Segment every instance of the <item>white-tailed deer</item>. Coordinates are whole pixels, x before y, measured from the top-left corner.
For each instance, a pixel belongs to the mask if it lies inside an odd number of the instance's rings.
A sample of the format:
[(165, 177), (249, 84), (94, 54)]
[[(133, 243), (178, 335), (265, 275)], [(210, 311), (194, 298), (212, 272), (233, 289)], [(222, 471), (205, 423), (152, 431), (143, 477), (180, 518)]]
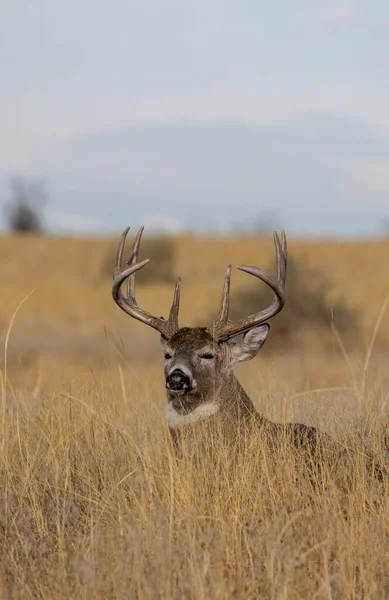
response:
[[(295, 444), (314, 450), (319, 433), (315, 428), (298, 423), (288, 424), (274, 423), (266, 419), (256, 411), (251, 400), (233, 373), (233, 364), (254, 358), (263, 345), (270, 328), (266, 322), (280, 312), (285, 303), (285, 286), (287, 263), (287, 245), (284, 231), (274, 234), (278, 273), (277, 279), (255, 266), (239, 266), (238, 268), (264, 281), (275, 292), (274, 300), (267, 309), (233, 322), (228, 319), (231, 266), (227, 268), (218, 317), (211, 328), (180, 328), (178, 322), (180, 291), (180, 277), (177, 281), (170, 313), (168, 320), (154, 316), (138, 307), (135, 297), (135, 273), (150, 261), (138, 262), (138, 253), (143, 230), (143, 226), (137, 233), (128, 262), (122, 267), (123, 250), (129, 227), (124, 231), (119, 241), (115, 258), (112, 294), (115, 301), (127, 314), (157, 330), (161, 335), (161, 344), (165, 362), (164, 367), (168, 404), (167, 413), (167, 424), (175, 439), (179, 431), (191, 431), (201, 423), (217, 420), (227, 425), (230, 431), (249, 423), (268, 431), (272, 438), (287, 434)], [(126, 281), (126, 295), (122, 290), (122, 284)]]

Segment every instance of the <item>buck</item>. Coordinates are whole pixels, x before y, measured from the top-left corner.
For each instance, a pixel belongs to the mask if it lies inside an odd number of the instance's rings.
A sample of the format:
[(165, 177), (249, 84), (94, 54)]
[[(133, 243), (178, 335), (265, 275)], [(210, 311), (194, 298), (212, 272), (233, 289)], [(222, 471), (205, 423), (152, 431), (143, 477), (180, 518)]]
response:
[[(274, 291), (274, 298), (270, 306), (252, 315), (233, 321), (229, 320), (229, 304), (231, 265), (227, 268), (218, 315), (212, 327), (179, 327), (178, 321), (181, 278), (177, 280), (172, 304), (168, 320), (154, 316), (138, 307), (135, 296), (135, 274), (147, 264), (150, 260), (137, 261), (143, 230), (142, 226), (136, 235), (130, 258), (122, 268), (122, 260), (124, 247), (129, 228), (125, 229), (118, 243), (114, 264), (112, 295), (119, 307), (130, 316), (160, 332), (164, 364), (165, 382), (168, 402), (167, 411), (167, 424), (172, 435), (175, 440), (179, 432), (194, 432), (201, 424), (217, 422), (228, 426), (229, 432), (236, 431), (248, 423), (268, 432), (273, 439), (286, 434), (298, 446), (314, 450), (319, 434), (315, 428), (298, 423), (281, 424), (270, 421), (257, 412), (250, 398), (234, 375), (233, 367), (236, 363), (253, 359), (262, 347), (271, 328), (267, 322), (281, 311), (285, 303), (285, 287), (287, 263), (287, 246), (285, 232), (274, 233), (274, 239), (277, 262), (277, 279), (256, 266), (238, 266), (239, 269), (265, 282)], [(121, 290), (126, 281), (126, 294)]]

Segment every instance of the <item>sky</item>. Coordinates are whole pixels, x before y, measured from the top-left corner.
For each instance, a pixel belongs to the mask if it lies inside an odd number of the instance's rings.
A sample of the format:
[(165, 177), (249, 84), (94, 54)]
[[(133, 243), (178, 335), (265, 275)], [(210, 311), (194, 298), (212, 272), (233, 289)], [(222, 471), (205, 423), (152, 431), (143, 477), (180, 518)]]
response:
[[(1, 0), (0, 11), (0, 209), (11, 200), (9, 181), (14, 176), (45, 182), (48, 198), (44, 213), (46, 227), (53, 233), (112, 234), (131, 224), (176, 231), (187, 230), (224, 233), (281, 226), (294, 236), (370, 236), (382, 233), (389, 224), (389, 5), (387, 0), (336, 2), (312, 0), (188, 0), (65, 0)], [(6, 212), (0, 210), (0, 230), (6, 229)]]

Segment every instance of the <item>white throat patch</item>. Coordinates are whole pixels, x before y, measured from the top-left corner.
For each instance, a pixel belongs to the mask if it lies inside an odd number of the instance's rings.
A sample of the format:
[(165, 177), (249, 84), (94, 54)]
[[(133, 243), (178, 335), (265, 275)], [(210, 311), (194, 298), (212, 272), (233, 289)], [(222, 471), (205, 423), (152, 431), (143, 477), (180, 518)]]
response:
[(219, 405), (215, 402), (210, 402), (198, 405), (192, 412), (185, 414), (179, 414), (173, 407), (170, 401), (167, 408), (166, 418), (169, 429), (175, 429), (202, 421), (217, 413), (219, 409)]

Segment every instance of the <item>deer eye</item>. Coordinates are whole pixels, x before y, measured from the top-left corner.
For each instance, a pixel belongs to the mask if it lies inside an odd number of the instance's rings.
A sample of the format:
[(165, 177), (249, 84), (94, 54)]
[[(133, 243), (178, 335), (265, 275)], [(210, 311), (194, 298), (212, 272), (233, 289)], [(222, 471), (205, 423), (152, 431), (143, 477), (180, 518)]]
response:
[(164, 356), (165, 360), (170, 360), (172, 357), (172, 355), (168, 353), (165, 353)]
[(201, 356), (200, 358), (209, 360), (214, 358), (214, 355), (211, 353), (206, 353), (202, 355)]

